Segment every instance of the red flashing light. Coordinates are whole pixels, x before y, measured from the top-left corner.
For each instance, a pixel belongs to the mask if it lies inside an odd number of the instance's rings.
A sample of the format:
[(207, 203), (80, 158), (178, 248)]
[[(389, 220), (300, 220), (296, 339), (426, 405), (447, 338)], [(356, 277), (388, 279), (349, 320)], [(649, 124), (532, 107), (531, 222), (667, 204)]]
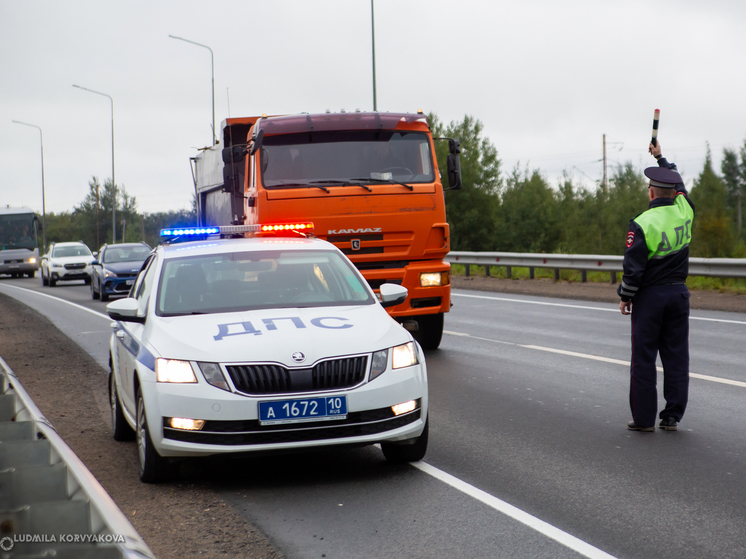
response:
[(261, 232), (310, 232), (313, 230), (314, 226), (312, 222), (297, 222), (293, 223), (273, 224), (261, 224)]

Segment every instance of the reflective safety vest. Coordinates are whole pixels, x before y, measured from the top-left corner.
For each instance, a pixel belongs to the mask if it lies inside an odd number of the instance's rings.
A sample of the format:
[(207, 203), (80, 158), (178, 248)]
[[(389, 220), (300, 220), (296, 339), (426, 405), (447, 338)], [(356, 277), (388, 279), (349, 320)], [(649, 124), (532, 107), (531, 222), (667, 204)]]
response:
[(691, 228), (695, 212), (682, 193), (676, 196), (673, 205), (659, 206), (642, 213), (633, 220), (643, 230), (648, 251), (648, 259), (658, 259), (668, 256), (688, 247), (691, 237)]

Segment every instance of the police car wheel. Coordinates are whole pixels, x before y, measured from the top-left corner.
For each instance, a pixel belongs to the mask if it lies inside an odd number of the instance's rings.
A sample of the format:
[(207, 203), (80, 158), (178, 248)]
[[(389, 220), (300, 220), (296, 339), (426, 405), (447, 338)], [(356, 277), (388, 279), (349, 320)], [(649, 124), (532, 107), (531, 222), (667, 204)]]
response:
[(167, 460), (159, 455), (156, 450), (151, 441), (145, 413), (145, 409), (143, 397), (141, 392), (138, 388), (136, 399), (137, 403), (137, 426), (136, 435), (138, 451), (138, 467), (140, 480), (145, 483), (157, 483), (161, 481), (165, 481), (169, 476), (169, 465)]
[(411, 444), (389, 443), (382, 442), (381, 447), (386, 460), (393, 463), (403, 463), (419, 461), (423, 459), (427, 450), (429, 434), (429, 417), (421, 435), (415, 439), (415, 442)]
[(124, 417), (118, 395), (114, 373), (110, 371), (109, 380), (109, 396), (111, 411), (113, 438), (118, 441), (132, 440), (134, 437), (134, 433)]

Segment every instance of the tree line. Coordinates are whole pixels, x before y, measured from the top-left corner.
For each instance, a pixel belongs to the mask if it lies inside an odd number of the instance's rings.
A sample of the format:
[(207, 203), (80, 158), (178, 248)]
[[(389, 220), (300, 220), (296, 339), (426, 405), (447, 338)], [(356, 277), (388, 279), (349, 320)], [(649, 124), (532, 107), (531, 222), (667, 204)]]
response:
[[(593, 189), (582, 188), (566, 173), (560, 184), (553, 187), (539, 169), (516, 167), (505, 173), (496, 148), (484, 135), (483, 124), (471, 115), (445, 125), (432, 113), (428, 116), (434, 137), (458, 138), (461, 142), (462, 191), (446, 191), (447, 219), (450, 225), (452, 250), (615, 255), (623, 254), (630, 219), (648, 208), (647, 179), (630, 161), (613, 167), (608, 183)], [(47, 242), (81, 240), (94, 249), (112, 240), (112, 211), (116, 197), (117, 242), (144, 242), (153, 247), (160, 242), (159, 233), (162, 228), (192, 225), (197, 223), (196, 198), (191, 208), (139, 214), (135, 197), (128, 194), (124, 185), (117, 185), (117, 197), (110, 179), (102, 184), (93, 176), (85, 199), (71, 211), (47, 214)], [(703, 169), (694, 180), (690, 195), (696, 207), (691, 256), (746, 258), (743, 222), (743, 209), (746, 192), (746, 140), (739, 151), (724, 149), (720, 173), (714, 169), (709, 146)], [(446, 142), (435, 142), (439, 169), (445, 170), (448, 147)]]
[(47, 242), (83, 241), (93, 250), (97, 250), (101, 246), (112, 242), (113, 233), (112, 212), (116, 200), (116, 233), (117, 242), (145, 242), (152, 247), (160, 243), (160, 230), (164, 228), (193, 225), (197, 223), (196, 199), (193, 199), (192, 208), (151, 213), (138, 213), (136, 197), (128, 195), (124, 185), (117, 185), (116, 196), (113, 182), (108, 178), (102, 186), (95, 175), (89, 182), (89, 191), (84, 200), (71, 211), (46, 214)]
[[(538, 169), (516, 167), (505, 173), (496, 149), (484, 135), (482, 122), (471, 116), (444, 125), (432, 112), (428, 117), (434, 136), (461, 139), (462, 191), (446, 191), (447, 218), (451, 232), (451, 249), (455, 251), (484, 251), (579, 254), (620, 255), (624, 253), (629, 220), (648, 208), (647, 178), (630, 161), (613, 167), (608, 183), (591, 190), (577, 185), (567, 173), (560, 184), (553, 187)], [(714, 169), (709, 146), (702, 172), (695, 178), (689, 194), (696, 208), (690, 252), (692, 256), (743, 258), (746, 254), (742, 218), (746, 184), (746, 141), (739, 151), (724, 149), (720, 174)], [(435, 142), (439, 168), (445, 169), (448, 146), (443, 142)]]

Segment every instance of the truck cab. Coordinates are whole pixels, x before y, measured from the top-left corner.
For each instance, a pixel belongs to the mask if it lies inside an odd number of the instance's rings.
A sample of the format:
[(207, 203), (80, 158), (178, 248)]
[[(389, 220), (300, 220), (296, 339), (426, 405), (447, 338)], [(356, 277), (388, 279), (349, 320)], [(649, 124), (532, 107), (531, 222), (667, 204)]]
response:
[[(223, 122), (221, 144), (201, 151), (193, 160), (200, 225), (229, 224), (259, 224), (300, 220), (314, 223), (314, 235), (335, 244), (354, 263), (375, 291), (384, 283), (402, 284), (410, 292), (406, 301), (389, 309), (390, 315), (406, 326), (425, 349), (437, 349), (443, 332), (443, 314), (450, 309), (450, 266), (444, 259), (449, 250), (449, 228), (446, 218), (444, 195), (432, 137), (426, 117), (421, 113), (364, 113), (356, 112), (234, 118)], [(457, 141), (452, 140), (449, 173), (452, 187), (460, 188)]]

